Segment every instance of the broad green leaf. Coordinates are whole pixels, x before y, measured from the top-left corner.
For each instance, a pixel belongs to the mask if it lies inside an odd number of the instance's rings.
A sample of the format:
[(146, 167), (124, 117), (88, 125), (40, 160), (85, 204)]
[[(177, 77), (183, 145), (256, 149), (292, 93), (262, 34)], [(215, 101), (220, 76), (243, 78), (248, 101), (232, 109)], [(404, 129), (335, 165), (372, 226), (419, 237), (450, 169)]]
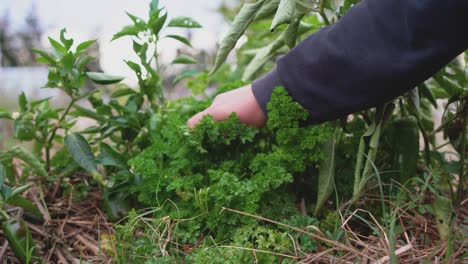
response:
[(168, 27), (191, 28), (199, 28), (203, 27), (196, 21), (189, 17), (174, 17), (176, 18), (172, 18), (168, 25)]
[(443, 196), (435, 194), (435, 199), (433, 205), (433, 210), (435, 218), (436, 225), (439, 233), (440, 239), (445, 242), (449, 237), (451, 232), (451, 228), (453, 217), (453, 209), (451, 200)]
[(192, 46), (189, 40), (181, 36), (177, 35), (168, 35), (165, 37), (170, 38), (177, 40), (182, 43), (190, 47), (192, 47)]
[(258, 49), (254, 58), (250, 62), (246, 68), (242, 76), (242, 81), (248, 81), (252, 79), (257, 72), (261, 69), (263, 65), (274, 57), (276, 51), (284, 45), (283, 34), (274, 41), (265, 47)]
[(196, 64), (198, 63), (194, 58), (186, 56), (181, 56), (173, 60), (171, 64)]
[(264, 19), (269, 18), (274, 14), (275, 14), (277, 10), (280, 3), (280, 0), (271, 0), (264, 4), (255, 17), (255, 20), (260, 20)]
[(141, 31), (140, 28), (134, 25), (127, 25), (120, 31), (113, 36), (112, 41), (120, 38), (124, 36), (134, 36), (138, 37), (139, 32)]
[[(56, 64), (56, 60), (53, 55), (45, 51), (38, 49), (33, 48), (32, 51), (38, 54), (49, 64), (54, 65)], [(43, 62), (42, 60), (41, 63)]]
[(197, 70), (185, 70), (175, 78), (172, 84), (172, 86), (176, 85), (179, 82), (184, 79), (195, 76), (201, 73), (201, 71)]
[(7, 152), (7, 156), (11, 158), (17, 158), (23, 160), (26, 164), (30, 166), (33, 171), (40, 176), (45, 177), (49, 176), (48, 175), (48, 174), (44, 168), (44, 166), (42, 162), (33, 154), (30, 151), (23, 147), (17, 146), (16, 146)]
[(278, 7), (277, 11), (273, 19), (271, 27), (270, 26), (270, 31), (274, 31), (278, 26), (286, 23), (290, 23), (293, 20), (296, 7), (296, 1), (294, 0), (281, 0)]
[(90, 80), (97, 84), (106, 85), (113, 84), (121, 82), (124, 78), (124, 77), (113, 75), (103, 73), (95, 72), (87, 72), (86, 74)]
[(67, 51), (65, 47), (57, 41), (49, 37), (49, 39), (48, 37), (50, 43), (55, 50), (61, 54), (65, 54)]
[(64, 29), (61, 30), (60, 35), (60, 39), (66, 50), (67, 52), (70, 49), (73, 44), (73, 39), (66, 39), (65, 35), (66, 31), (65, 27)]
[(255, 16), (264, 3), (264, 0), (260, 0), (255, 3), (250, 3), (244, 4), (236, 17), (229, 30), (226, 36), (223, 40), (221, 44), (215, 60), (214, 68), (210, 74), (214, 74), (221, 66), (224, 62), (231, 51), (235, 46), (238, 40), (244, 33), (249, 24), (254, 20)]
[(71, 133), (65, 137), (65, 144), (70, 154), (76, 163), (79, 165), (93, 176), (94, 180), (101, 184), (105, 184), (104, 183), (103, 177), (99, 171), (95, 162), (93, 153), (88, 143), (83, 136), (75, 133)]
[(79, 54), (80, 54), (90, 47), (92, 45), (95, 43), (96, 43), (96, 39), (91, 39), (93, 40), (89, 40), (79, 44), (76, 49), (76, 53)]
[(335, 136), (337, 132), (335, 130), (335, 134), (331, 139), (322, 145), (322, 150), (325, 155), (325, 159), (321, 161), (319, 168), (318, 188), (316, 205), (314, 215), (318, 215), (317, 214), (319, 210), (328, 199), (333, 192), (335, 183), (335, 150), (336, 140)]

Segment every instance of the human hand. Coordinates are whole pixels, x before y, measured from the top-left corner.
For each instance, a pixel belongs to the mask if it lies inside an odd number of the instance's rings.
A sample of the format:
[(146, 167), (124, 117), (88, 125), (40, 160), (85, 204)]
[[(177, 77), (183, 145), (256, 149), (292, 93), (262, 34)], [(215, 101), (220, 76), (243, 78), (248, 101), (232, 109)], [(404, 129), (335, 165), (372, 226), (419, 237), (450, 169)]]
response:
[(187, 124), (191, 129), (198, 124), (205, 115), (210, 115), (217, 121), (227, 120), (231, 113), (236, 113), (241, 122), (248, 125), (260, 127), (265, 126), (266, 118), (262, 110), (257, 102), (252, 90), (252, 85), (248, 85), (216, 96), (212, 104), (208, 108), (189, 119)]

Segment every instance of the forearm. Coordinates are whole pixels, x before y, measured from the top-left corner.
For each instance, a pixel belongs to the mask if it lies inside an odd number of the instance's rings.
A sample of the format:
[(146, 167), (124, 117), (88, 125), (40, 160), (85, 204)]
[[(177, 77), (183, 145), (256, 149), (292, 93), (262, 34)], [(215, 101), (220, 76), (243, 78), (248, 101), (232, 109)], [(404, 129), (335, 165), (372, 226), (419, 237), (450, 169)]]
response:
[(437, 0), (366, 0), (353, 8), (338, 22), (310, 36), (278, 61), (276, 70), (253, 83), (254, 95), (264, 111), (272, 90), (276, 85), (283, 85), (294, 99), (303, 105), (310, 112), (310, 123), (323, 122), (383, 103), (414, 87), (434, 74), (457, 55), (468, 48), (468, 35), (460, 30), (461, 25), (468, 24), (468, 1), (462, 0), (441, 1)]

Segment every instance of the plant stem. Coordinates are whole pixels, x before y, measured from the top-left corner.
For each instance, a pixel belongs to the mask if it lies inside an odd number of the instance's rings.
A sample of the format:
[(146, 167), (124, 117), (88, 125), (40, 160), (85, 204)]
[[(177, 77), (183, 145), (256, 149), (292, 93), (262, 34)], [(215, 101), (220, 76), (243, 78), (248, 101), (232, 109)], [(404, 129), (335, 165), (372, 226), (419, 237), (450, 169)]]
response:
[(64, 120), (68, 114), (72, 107), (76, 101), (76, 99), (75, 98), (71, 98), (71, 101), (62, 115), (52, 131), (49, 138), (46, 143), (46, 171), (49, 171), (50, 169), (50, 160), (51, 162), (50, 156), (50, 152), (53, 140), (54, 140), (57, 131), (61, 126), (61, 124)]
[(320, 2), (319, 9), (319, 13), (322, 18), (327, 26), (331, 24), (326, 14), (324, 9), (325, 5), (325, 1), (327, 0), (321, 0)]
[(457, 200), (456, 204), (457, 204), (461, 203), (464, 197), (465, 191), (464, 185), (465, 179), (465, 169), (467, 140), (468, 118), (468, 98), (464, 98), (466, 99), (463, 99), (462, 109), (463, 121), (462, 132), (462, 136), (460, 150), (461, 151), (460, 156), (460, 168), (459, 183), (457, 196)]

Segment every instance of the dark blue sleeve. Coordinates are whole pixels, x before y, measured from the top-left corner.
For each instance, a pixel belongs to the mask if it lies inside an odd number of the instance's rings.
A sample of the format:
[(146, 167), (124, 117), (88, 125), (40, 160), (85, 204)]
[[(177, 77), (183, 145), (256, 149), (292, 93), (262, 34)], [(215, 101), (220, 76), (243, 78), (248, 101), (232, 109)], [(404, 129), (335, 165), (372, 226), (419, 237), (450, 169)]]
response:
[(468, 48), (468, 32), (464, 31), (468, 23), (468, 0), (364, 0), (353, 8), (337, 23), (327, 27), (310, 36), (277, 61), (276, 69), (252, 83), (254, 95), (264, 111), (275, 86), (282, 85), (288, 90), (291, 96), (309, 111), (311, 124), (330, 120), (387, 102), (429, 78), (458, 55)]

